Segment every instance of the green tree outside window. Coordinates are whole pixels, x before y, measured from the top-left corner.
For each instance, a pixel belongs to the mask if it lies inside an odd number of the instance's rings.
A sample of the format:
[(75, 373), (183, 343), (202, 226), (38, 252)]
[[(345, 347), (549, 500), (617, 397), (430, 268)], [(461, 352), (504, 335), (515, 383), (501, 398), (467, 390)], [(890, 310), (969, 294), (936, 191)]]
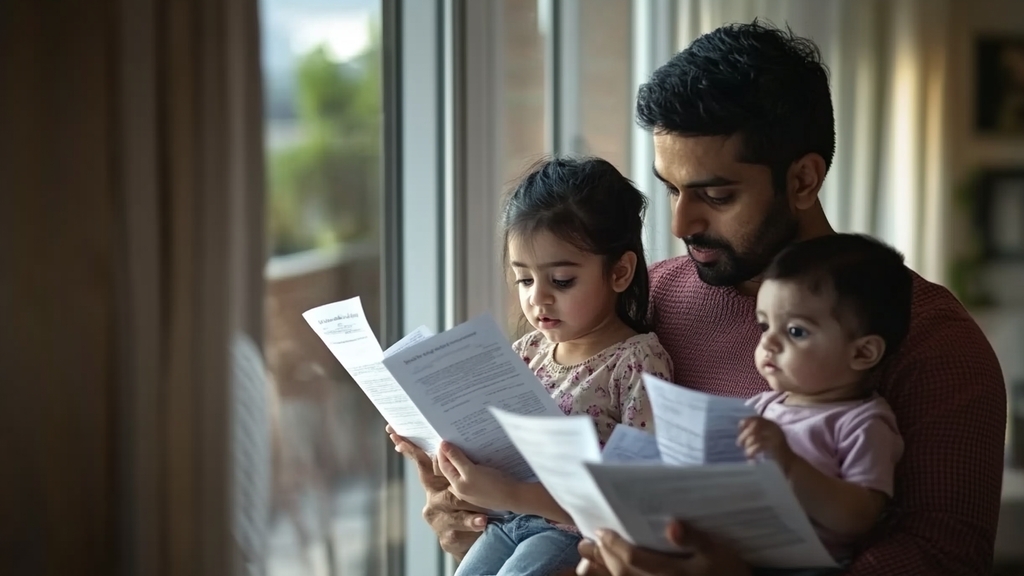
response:
[(378, 226), (381, 143), (381, 91), (379, 26), (371, 30), (371, 45), (360, 55), (346, 63), (339, 64), (322, 44), (302, 57), (296, 71), (295, 106), (301, 138), (298, 142), (271, 153), (268, 159), (268, 235), (270, 255), (276, 256), (359, 241), (374, 242), (379, 236)]

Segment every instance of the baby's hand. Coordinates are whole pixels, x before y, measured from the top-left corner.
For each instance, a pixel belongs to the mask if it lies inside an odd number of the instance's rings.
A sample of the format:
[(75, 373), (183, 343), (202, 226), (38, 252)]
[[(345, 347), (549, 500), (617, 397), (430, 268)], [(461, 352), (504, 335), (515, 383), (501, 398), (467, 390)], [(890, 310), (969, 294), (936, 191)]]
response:
[(451, 485), (448, 490), (458, 498), (480, 507), (495, 510), (506, 510), (515, 511), (516, 506), (515, 497), (520, 483), (495, 469), (475, 464), (458, 448), (444, 441), (438, 451), (436, 463), (440, 471)]
[(789, 447), (784, 433), (776, 423), (761, 417), (746, 418), (740, 422), (740, 431), (737, 441), (737, 445), (743, 447), (748, 458), (753, 458), (759, 454), (766, 453), (772, 457), (779, 465), (784, 473), (788, 474), (795, 455)]

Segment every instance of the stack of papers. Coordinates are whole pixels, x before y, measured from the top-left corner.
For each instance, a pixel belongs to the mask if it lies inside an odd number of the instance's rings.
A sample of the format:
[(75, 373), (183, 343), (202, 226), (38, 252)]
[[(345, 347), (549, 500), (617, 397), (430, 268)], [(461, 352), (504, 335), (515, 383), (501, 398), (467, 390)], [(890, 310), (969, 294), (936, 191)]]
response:
[(536, 480), (528, 464), (488, 410), (492, 406), (514, 414), (565, 417), (562, 412), (522, 359), (514, 351), (491, 316), (482, 316), (436, 336), (423, 326), (383, 352), (368, 322), (358, 297), (310, 309), (302, 315), (394, 430), (433, 456), (443, 438), (459, 447), (476, 463), (499, 469), (517, 479), (525, 481)]
[(656, 435), (619, 424), (602, 451), (592, 419), (585, 415), (566, 417), (519, 356), (490, 316), (481, 316), (436, 336), (422, 327), (383, 352), (368, 323), (358, 297), (308, 310), (303, 316), (396, 432), (433, 455), (442, 439), (459, 446), (475, 463), (496, 468), (522, 481), (540, 481), (586, 536), (593, 537), (599, 528), (613, 529), (635, 545), (667, 552), (681, 551), (666, 539), (666, 527), (675, 518), (730, 541), (750, 564), (765, 568), (836, 567), (777, 465), (770, 460), (749, 463), (736, 443), (739, 421), (755, 413), (743, 400), (706, 395), (644, 374), (644, 383), (653, 409)]
[(552, 417), (523, 416), (492, 408), (492, 412), (552, 496), (573, 519), (584, 536), (593, 537), (598, 528), (612, 529), (635, 545), (666, 552), (681, 552), (665, 537), (668, 524), (676, 519), (728, 540), (750, 565), (778, 568), (831, 567), (837, 566), (819, 539), (781, 471), (773, 461), (747, 462), (741, 449), (736, 446), (739, 420), (754, 413), (742, 400), (709, 396), (644, 374), (644, 382), (654, 411), (655, 435), (621, 425), (617, 426), (602, 452), (592, 423), (588, 416)]

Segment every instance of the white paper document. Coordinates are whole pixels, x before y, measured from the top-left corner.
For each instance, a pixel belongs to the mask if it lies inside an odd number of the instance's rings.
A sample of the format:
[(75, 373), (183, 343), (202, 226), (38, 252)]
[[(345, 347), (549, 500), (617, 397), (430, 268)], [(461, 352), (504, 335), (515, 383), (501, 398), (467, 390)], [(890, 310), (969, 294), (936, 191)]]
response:
[(601, 460), (606, 463), (649, 462), (661, 462), (660, 453), (655, 435), (631, 426), (621, 424), (617, 424), (602, 451)]
[(395, 343), (384, 352), (385, 357), (389, 356), (396, 352), (423, 341), (435, 335), (434, 332), (425, 326), (420, 326)]
[(667, 464), (693, 465), (717, 463), (746, 462), (744, 450), (735, 444), (739, 433), (739, 421), (756, 414), (753, 407), (746, 405), (743, 399), (715, 396), (691, 390), (644, 373), (642, 378), (649, 397), (654, 418), (658, 446), (662, 460)]
[(730, 540), (746, 561), (753, 566), (781, 568), (834, 567), (836, 563), (822, 544), (779, 468), (774, 462), (767, 461), (755, 464), (720, 464), (692, 466), (584, 464), (598, 488), (602, 506), (610, 506), (623, 530), (621, 534), (636, 545), (666, 552), (677, 550), (664, 536), (670, 520), (679, 519), (704, 531)]
[(593, 539), (598, 528), (612, 529), (637, 546), (668, 552), (679, 551), (664, 537), (668, 523), (675, 518), (732, 541), (747, 562), (754, 566), (783, 568), (832, 567), (836, 565), (815, 532), (778, 466), (773, 462), (670, 465), (649, 459), (662, 444), (662, 434), (673, 434), (675, 429), (656, 418), (656, 438), (645, 432), (623, 426), (617, 427), (601, 455), (593, 421), (587, 416), (544, 418), (509, 414), (494, 409), (495, 416), (553, 498), (569, 514), (584, 535)]
[(429, 453), (435, 453), (441, 439), (403, 389), (383, 364), (384, 354), (365, 316), (360, 299), (356, 297), (351, 299), (314, 308), (304, 313), (303, 317), (351, 376), (387, 422), (401, 435)]
[(597, 529), (605, 528), (624, 533), (626, 527), (619, 523), (615, 514), (604, 500), (584, 464), (601, 462), (602, 455), (593, 421), (589, 416), (579, 415), (559, 418), (523, 416), (492, 408), (493, 414), (556, 502), (570, 515), (583, 534), (592, 537)]
[(371, 330), (358, 297), (308, 310), (303, 316), (396, 432), (431, 454), (435, 453), (442, 438), (461, 448), (475, 463), (496, 468), (520, 480), (536, 479), (529, 466), (487, 409), (491, 405), (519, 414), (565, 417), (562, 412), (522, 359), (513, 351), (507, 339), (490, 316), (481, 316), (441, 334), (434, 335), (425, 327), (418, 328), (384, 352)]
[(397, 351), (384, 359), (384, 365), (401, 385), (439, 436), (461, 448), (473, 462), (501, 470), (520, 480), (531, 480), (535, 478), (526, 462), (488, 410), (492, 406), (517, 414), (565, 417), (553, 399), (519, 355), (515, 352), (491, 316), (480, 316), (447, 331)]

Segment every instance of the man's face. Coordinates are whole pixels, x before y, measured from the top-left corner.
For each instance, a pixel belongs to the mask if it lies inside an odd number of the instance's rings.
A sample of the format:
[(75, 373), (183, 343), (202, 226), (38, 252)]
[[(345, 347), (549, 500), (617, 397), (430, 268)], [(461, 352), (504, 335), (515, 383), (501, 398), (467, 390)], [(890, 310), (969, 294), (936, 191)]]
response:
[(667, 187), (671, 198), (673, 234), (685, 242), (702, 281), (715, 286), (737, 285), (760, 275), (777, 253), (798, 237), (798, 223), (787, 194), (775, 194), (770, 169), (766, 166), (740, 162), (741, 142), (740, 137), (688, 137), (657, 132), (654, 137), (655, 154), (654, 173)]

